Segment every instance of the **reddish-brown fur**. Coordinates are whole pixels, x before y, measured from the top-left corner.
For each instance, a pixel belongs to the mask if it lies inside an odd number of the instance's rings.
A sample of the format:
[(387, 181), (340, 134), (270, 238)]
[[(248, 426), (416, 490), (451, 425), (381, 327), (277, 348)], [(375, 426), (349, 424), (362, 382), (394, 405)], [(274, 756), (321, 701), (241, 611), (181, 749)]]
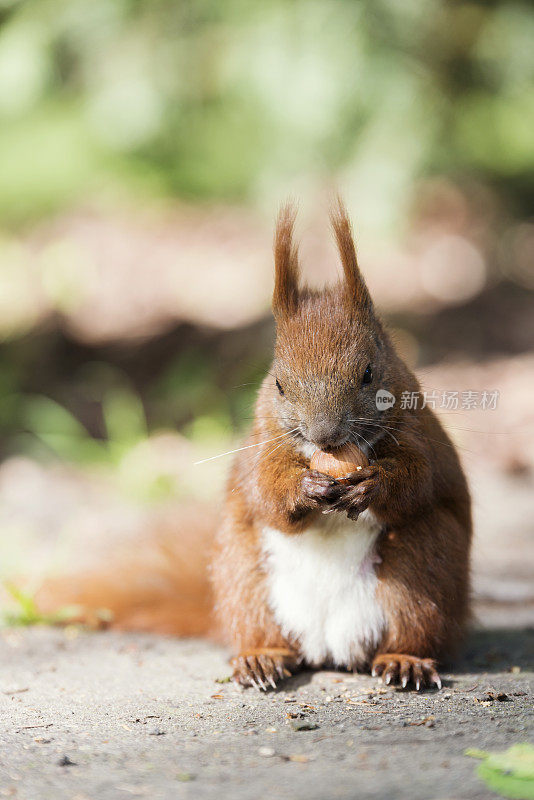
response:
[[(182, 507), (179, 519), (164, 518), (144, 534), (142, 540), (107, 547), (101, 566), (80, 571), (73, 575), (48, 579), (38, 592), (36, 600), (41, 612), (52, 613), (65, 606), (76, 605), (80, 606), (80, 620), (92, 626), (110, 625), (120, 629), (149, 631), (182, 636), (215, 636), (212, 613), (213, 599), (208, 573), (208, 566), (217, 516), (209, 508)], [(111, 612), (111, 619), (105, 614), (101, 612)]]
[[(299, 288), (298, 254), (293, 242), (294, 211), (288, 206), (280, 215), (275, 242), (276, 274), (273, 307), (278, 327), (273, 365), (259, 392), (254, 425), (246, 443), (253, 446), (238, 454), (229, 476), (224, 512), (216, 538), (211, 565), (217, 627), (232, 647), (235, 680), (264, 687), (284, 677), (303, 660), (297, 642), (284, 639), (268, 604), (267, 565), (262, 552), (261, 532), (265, 525), (297, 537), (326, 509), (354, 518), (368, 507), (383, 527), (378, 543), (377, 592), (388, 622), (381, 643), (368, 652), (368, 666), (387, 680), (412, 681), (418, 689), (421, 683), (439, 681), (432, 661), (452, 651), (460, 639), (469, 615), (469, 555), (471, 535), (470, 500), (466, 481), (454, 447), (431, 409), (404, 410), (399, 403), (379, 413), (374, 402), (374, 388), (383, 387), (400, 399), (402, 392), (418, 392), (419, 383), (397, 354), (375, 311), (359, 269), (347, 216), (340, 202), (331, 217), (344, 271), (344, 282), (318, 293)], [(63, 593), (60, 598), (78, 599), (92, 607), (105, 606), (115, 611), (117, 624), (187, 634), (208, 632), (211, 597), (206, 584), (206, 539), (199, 540), (189, 554), (178, 540), (179, 557), (172, 556), (164, 591), (140, 590), (132, 569), (121, 570), (121, 584), (134, 590), (117, 589), (116, 574), (79, 584), (78, 597)], [(371, 440), (370, 465), (353, 474), (348, 486), (311, 470), (301, 445), (322, 437), (358, 436), (346, 420), (355, 414), (362, 421), (359, 436)], [(365, 387), (366, 367), (371, 364), (374, 387)], [(191, 577), (183, 592), (183, 570)]]
[[(218, 616), (236, 653), (247, 655), (259, 647), (280, 646), (294, 647), (298, 657), (298, 642), (284, 642), (267, 604), (266, 566), (260, 549), (261, 530), (265, 525), (297, 537), (327, 505), (354, 514), (369, 507), (383, 526), (379, 543), (378, 594), (388, 619), (383, 641), (371, 655), (379, 672), (384, 659), (398, 664), (388, 677), (401, 679), (408, 673), (417, 685), (430, 672), (419, 659), (438, 658), (451, 651), (458, 642), (469, 614), (469, 554), (471, 534), (470, 500), (465, 478), (454, 448), (431, 409), (403, 410), (399, 402), (378, 418), (389, 427), (374, 444), (370, 466), (354, 474), (354, 486), (342, 487), (311, 471), (292, 434), (278, 439), (297, 423), (313, 425), (314, 416), (326, 410), (336, 419), (358, 391), (353, 376), (362, 374), (371, 359), (378, 386), (385, 387), (399, 399), (403, 391), (419, 391), (418, 381), (399, 358), (375, 313), (358, 268), (348, 220), (340, 204), (332, 219), (344, 268), (345, 282), (318, 294), (297, 288), (298, 274), (296, 251), (291, 241), (294, 212), (285, 209), (280, 216), (276, 246), (276, 284), (273, 305), (278, 327), (274, 364), (260, 391), (254, 428), (246, 444), (266, 443), (240, 453), (230, 475), (224, 522), (218, 537), (219, 551), (212, 564)], [(236, 667), (236, 678), (247, 684), (256, 674), (249, 664), (246, 670)], [(369, 402), (361, 405), (367, 419), (378, 419)], [(265, 680), (275, 675), (272, 666), (262, 667)], [(275, 378), (285, 392), (281, 399)], [(317, 375), (321, 378), (319, 390), (315, 384)], [(370, 436), (371, 424), (363, 430)]]

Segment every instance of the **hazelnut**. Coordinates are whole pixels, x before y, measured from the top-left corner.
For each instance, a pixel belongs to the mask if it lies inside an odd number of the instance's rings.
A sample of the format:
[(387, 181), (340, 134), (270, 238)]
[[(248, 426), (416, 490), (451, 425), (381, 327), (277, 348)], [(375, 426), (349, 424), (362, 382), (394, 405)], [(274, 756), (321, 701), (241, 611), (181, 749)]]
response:
[(349, 443), (331, 452), (325, 452), (317, 449), (313, 454), (310, 461), (310, 469), (315, 470), (337, 479), (344, 478), (347, 474), (358, 471), (370, 463), (362, 451), (354, 443)]

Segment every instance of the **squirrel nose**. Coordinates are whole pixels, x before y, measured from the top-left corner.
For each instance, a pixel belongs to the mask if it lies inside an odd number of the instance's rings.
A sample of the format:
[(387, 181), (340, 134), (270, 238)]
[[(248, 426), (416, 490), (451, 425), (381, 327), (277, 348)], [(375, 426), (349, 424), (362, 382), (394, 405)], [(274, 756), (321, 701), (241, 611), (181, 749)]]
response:
[(333, 448), (342, 444), (346, 437), (347, 433), (340, 418), (336, 419), (325, 415), (320, 415), (308, 423), (307, 427), (308, 433), (308, 438), (321, 449), (331, 447)]

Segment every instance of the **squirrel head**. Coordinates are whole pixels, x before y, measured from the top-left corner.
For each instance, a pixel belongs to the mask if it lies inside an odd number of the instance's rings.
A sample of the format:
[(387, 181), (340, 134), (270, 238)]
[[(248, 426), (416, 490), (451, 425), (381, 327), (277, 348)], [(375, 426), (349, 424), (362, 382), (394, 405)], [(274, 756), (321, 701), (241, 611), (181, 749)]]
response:
[(377, 408), (376, 393), (378, 389), (394, 390), (398, 359), (374, 310), (371, 298), (359, 269), (349, 218), (340, 199), (331, 214), (331, 221), (343, 268), (343, 279), (335, 285), (317, 292), (299, 286), (298, 252), (293, 240), (295, 210), (290, 204), (282, 208), (277, 223), (274, 248), (275, 264), (275, 282), (273, 306), (277, 329), (273, 369), (269, 381), (277, 418), (287, 430), (296, 429), (295, 435), (323, 450), (334, 449), (352, 440), (366, 453), (381, 436), (383, 421), (388, 412)]

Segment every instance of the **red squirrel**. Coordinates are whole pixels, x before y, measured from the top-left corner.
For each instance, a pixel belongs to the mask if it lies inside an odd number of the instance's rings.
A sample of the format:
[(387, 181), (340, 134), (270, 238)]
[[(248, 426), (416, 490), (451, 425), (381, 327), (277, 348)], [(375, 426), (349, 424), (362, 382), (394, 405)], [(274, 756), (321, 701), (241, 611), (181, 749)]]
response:
[[(233, 648), (233, 679), (246, 686), (273, 687), (301, 665), (367, 670), (401, 686), (441, 685), (435, 661), (452, 650), (460, 639), (469, 613), (470, 495), (456, 451), (431, 408), (404, 409), (398, 400), (403, 392), (419, 392), (419, 383), (398, 354), (378, 317), (358, 265), (349, 219), (340, 202), (331, 217), (343, 269), (344, 280), (319, 292), (299, 287), (298, 253), (293, 241), (294, 211), (287, 205), (279, 216), (275, 239), (275, 280), (273, 310), (276, 321), (276, 340), (273, 363), (259, 391), (252, 433), (232, 466), (227, 488), (223, 521), (217, 534), (212, 571), (216, 615)], [(371, 462), (341, 482), (308, 468), (314, 450), (333, 450), (348, 442), (355, 442)], [(385, 389), (397, 399), (394, 405), (380, 411), (375, 400), (377, 389)]]
[[(457, 646), (469, 617), (469, 561), (471, 534), (471, 513), (468, 487), (455, 448), (429, 407), (402, 408), (401, 393), (420, 391), (417, 379), (399, 357), (375, 310), (358, 265), (348, 216), (340, 201), (331, 217), (343, 269), (343, 281), (317, 292), (299, 286), (298, 253), (293, 241), (294, 212), (289, 205), (281, 211), (276, 228), (273, 309), (276, 321), (276, 340), (273, 362), (259, 392), (253, 429), (230, 470), (222, 519), (215, 537), (210, 568), (206, 568), (207, 518), (183, 520), (183, 532), (170, 541), (163, 536), (152, 571), (159, 580), (141, 580), (142, 574), (150, 571), (149, 560), (138, 551), (98, 577), (50, 583), (40, 599), (45, 610), (74, 600), (90, 608), (107, 607), (114, 613), (115, 626), (189, 635), (214, 633), (222, 634), (233, 650), (233, 679), (244, 686), (275, 687), (298, 668), (328, 666), (367, 671), (405, 687), (441, 686), (436, 662)], [(348, 443), (357, 444), (370, 463), (340, 480), (310, 469), (310, 458), (317, 449), (331, 452)], [(378, 389), (389, 391), (397, 401), (385, 409), (375, 401)]]

